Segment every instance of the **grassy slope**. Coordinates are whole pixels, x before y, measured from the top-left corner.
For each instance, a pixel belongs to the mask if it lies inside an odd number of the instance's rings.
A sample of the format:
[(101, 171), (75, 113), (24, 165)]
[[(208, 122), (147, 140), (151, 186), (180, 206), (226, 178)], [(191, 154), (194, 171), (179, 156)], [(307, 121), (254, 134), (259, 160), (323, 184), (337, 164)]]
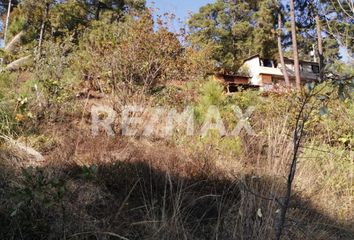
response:
[[(278, 204), (268, 199), (281, 195), (284, 186), (289, 157), (292, 150), (289, 126), (278, 113), (266, 108), (256, 113), (252, 120), (256, 129), (260, 133), (257, 137), (241, 136), (241, 140), (236, 142), (210, 138), (202, 141), (194, 138), (176, 137), (181, 141), (159, 139), (125, 138), (118, 136), (112, 139), (104, 135), (94, 138), (90, 134), (90, 113), (60, 116), (54, 121), (39, 124), (36, 135), (27, 135), (26, 141), (46, 155), (46, 163), (36, 169), (22, 168), (12, 163), (27, 161), (4, 147), (1, 152), (1, 195), (0, 216), (1, 225), (0, 236), (4, 239), (120, 239), (272, 239), (274, 234), (274, 222)], [(350, 183), (350, 164), (345, 162), (347, 151), (336, 147), (337, 153), (329, 153), (306, 150), (300, 163), (295, 192), (284, 239), (352, 239), (353, 218), (352, 211), (352, 191)], [(237, 100), (241, 105), (250, 102), (246, 95)], [(83, 101), (78, 109), (90, 107)], [(260, 108), (272, 105), (261, 104)], [(277, 108), (281, 111), (281, 106), (272, 106)], [(339, 162), (345, 166), (339, 168)]]

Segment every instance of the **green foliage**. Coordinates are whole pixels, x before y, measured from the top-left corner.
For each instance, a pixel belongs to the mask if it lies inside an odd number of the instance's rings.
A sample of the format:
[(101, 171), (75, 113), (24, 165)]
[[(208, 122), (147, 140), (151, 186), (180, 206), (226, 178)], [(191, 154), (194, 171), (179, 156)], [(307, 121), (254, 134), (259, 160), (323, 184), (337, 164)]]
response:
[[(259, 54), (265, 58), (273, 58), (277, 57), (276, 30), (278, 28), (277, 17), (278, 12), (282, 14), (285, 27), (282, 31), (285, 35), (283, 39), (283, 45), (286, 47), (291, 46), (289, 26), (289, 10), (283, 6), (282, 1), (267, 0), (253, 1), (226, 1), (218, 0), (213, 3), (203, 6), (198, 13), (194, 14), (188, 22), (191, 32), (189, 39), (196, 49), (209, 49), (212, 53), (212, 59), (216, 62), (214, 68), (231, 73), (236, 73), (238, 69), (242, 64), (242, 60), (247, 57), (254, 54)], [(348, 50), (352, 53), (353, 25), (353, 18), (344, 13), (343, 9), (336, 3), (329, 1), (322, 1), (318, 2), (303, 0), (299, 0), (296, 5), (297, 36), (299, 48), (299, 53), (302, 59), (307, 60), (311, 60), (310, 52), (314, 50), (314, 45), (317, 41), (316, 36), (316, 27), (315, 16), (318, 14), (320, 18), (325, 61), (329, 64), (340, 58), (339, 49), (341, 45), (345, 45)]]
[(177, 81), (183, 79), (186, 73), (186, 63), (185, 52), (177, 37), (177, 35), (167, 31), (165, 27), (161, 27), (156, 31), (154, 30), (152, 16), (148, 13), (131, 17), (127, 17), (125, 22), (120, 24), (110, 24), (103, 21), (97, 22), (93, 25), (92, 29), (86, 32), (80, 46), (80, 50), (77, 54), (77, 64), (72, 67), (80, 71), (81, 77), (91, 83), (94, 87), (107, 92), (112, 89), (119, 90), (132, 90), (136, 87), (142, 88), (148, 90), (164, 84), (172, 80)]
[(210, 80), (206, 82), (200, 87), (200, 91), (199, 96), (196, 103), (195, 111), (196, 119), (199, 123), (203, 122), (208, 110), (210, 106), (215, 106), (219, 108), (219, 110), (225, 106), (227, 97), (225, 94), (223, 86), (219, 83), (213, 80)]
[(156, 89), (156, 92), (153, 94), (156, 105), (163, 106), (169, 106), (174, 108), (178, 108), (181, 110), (186, 106), (195, 100), (196, 93), (196, 90), (190, 87), (186, 86), (181, 87), (171, 86), (167, 86), (160, 89)]
[(255, 44), (253, 46), (258, 54), (260, 54), (260, 57), (274, 59), (277, 52), (277, 44), (276, 40), (277, 38), (276, 34), (275, 27), (277, 20), (277, 14), (279, 6), (278, 1), (270, 0), (264, 0), (259, 2), (259, 9), (256, 13), (255, 16), (257, 24), (256, 28), (254, 31), (254, 40)]
[(47, 42), (44, 46), (42, 52), (42, 56), (36, 61), (35, 78), (38, 82), (42, 88), (46, 100), (49, 107), (54, 105), (58, 105), (62, 104), (68, 100), (72, 95), (70, 88), (72, 83), (72, 79), (66, 75), (68, 68), (70, 59), (65, 54), (66, 49), (67, 45), (59, 45), (51, 42)]
[(329, 81), (337, 90), (337, 94), (340, 100), (350, 99), (353, 100), (354, 80), (354, 67), (350, 64), (346, 64), (340, 61), (336, 61), (336, 62), (330, 65), (327, 69), (327, 70), (330, 74), (329, 75), (328, 83)]
[(0, 101), (4, 101), (8, 96), (9, 91), (13, 80), (13, 76), (11, 75), (7, 72), (4, 72), (0, 74)]
[(212, 53), (212, 57), (216, 62), (215, 67), (219, 68), (229, 73), (236, 73), (246, 57), (255, 54), (259, 54), (264, 58), (274, 58), (277, 52), (276, 32), (277, 16), (279, 5), (277, 1), (270, 0), (254, 1), (223, 1), (219, 0), (214, 3), (206, 5), (200, 9), (199, 13), (194, 14), (188, 23), (191, 30), (189, 39), (197, 49), (202, 49), (209, 48)]
[(189, 39), (198, 49), (208, 48), (212, 49), (212, 56), (219, 66), (229, 72), (237, 72), (237, 69), (240, 67), (242, 59), (256, 52), (252, 45), (253, 33), (253, 27), (251, 23), (253, 17), (253, 11), (250, 4), (248, 2), (240, 1), (236, 2), (232, 1), (223, 1), (219, 0), (214, 3), (206, 5), (200, 9), (199, 13), (194, 14), (188, 23), (191, 30), (191, 33)]
[(96, 165), (92, 165), (88, 166), (85, 165), (84, 167), (83, 165), (81, 177), (87, 180), (93, 180), (96, 176), (98, 171), (98, 167)]
[(20, 185), (16, 191), (15, 196), (16, 208), (12, 210), (11, 216), (14, 217), (22, 211), (27, 211), (36, 206), (43, 206), (46, 208), (50, 208), (55, 205), (60, 205), (66, 192), (65, 182), (54, 177), (52, 178), (44, 174), (46, 173), (41, 169), (29, 168), (22, 170), (23, 176), (23, 181)]
[(56, 38), (64, 38), (70, 36), (76, 38), (82, 33), (89, 23), (88, 19), (86, 18), (87, 12), (84, 5), (78, 1), (72, 1), (66, 1), (66, 4), (56, 4), (50, 11), (48, 22), (49, 21), (52, 30), (55, 34)]
[(229, 98), (229, 104), (234, 104), (241, 108), (243, 110), (245, 110), (250, 107), (253, 106), (259, 107), (263, 104), (259, 97), (259, 93), (256, 91), (249, 90), (245, 90), (237, 93), (233, 95)]
[[(348, 9), (347, 1), (332, 1), (326, 0), (316, 1), (298, 0), (296, 2), (296, 6), (297, 36), (300, 55), (303, 59), (311, 60), (310, 52), (314, 50), (315, 44), (317, 41), (316, 31), (316, 26), (317, 28), (315, 17), (318, 16), (320, 20), (320, 25), (323, 41), (324, 60), (326, 64), (331, 64), (341, 58), (340, 53), (340, 49), (341, 45), (348, 49), (349, 53), (352, 51), (353, 41), (353, 27), (354, 19), (342, 10)], [(291, 41), (287, 41), (284, 45), (291, 46)], [(288, 30), (290, 27), (288, 23)]]
[[(43, 1), (29, 0), (23, 0), (18, 4), (14, 4), (9, 27), (8, 41), (21, 31), (25, 33), (22, 40), (22, 48), (17, 49), (17, 52), (24, 54), (33, 53), (40, 49), (39, 40), (61, 42), (70, 41), (74, 43), (78, 43), (84, 32), (94, 22), (98, 20), (104, 20), (105, 22), (114, 23), (123, 21), (126, 15), (134, 11), (140, 11), (145, 9), (145, 0), (122, 1), (118, 0), (102, 1), (80, 0), (66, 0), (62, 1), (48, 0)], [(7, 14), (4, 10), (3, 15)], [(9, 59), (17, 59), (13, 57)]]
[(326, 143), (331, 146), (338, 147), (340, 146), (350, 150), (354, 147), (354, 134), (351, 122), (354, 117), (354, 108), (352, 103), (349, 99), (343, 102), (337, 99), (334, 99), (329, 101), (326, 107), (328, 108), (328, 113), (320, 118), (317, 125), (312, 130), (314, 135), (316, 133), (320, 136), (324, 137)]
[(14, 12), (14, 16), (12, 20), (10, 25), (9, 26), (9, 30), (8, 28), (9, 33), (7, 41), (9, 40), (22, 30), (25, 28), (26, 22), (25, 17), (19, 10), (15, 10)]

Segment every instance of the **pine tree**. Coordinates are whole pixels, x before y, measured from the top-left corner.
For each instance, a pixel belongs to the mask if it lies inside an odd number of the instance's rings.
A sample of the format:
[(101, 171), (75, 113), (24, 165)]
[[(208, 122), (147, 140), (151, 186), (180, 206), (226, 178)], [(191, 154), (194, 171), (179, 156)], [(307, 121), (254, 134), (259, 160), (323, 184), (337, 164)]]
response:
[(218, 67), (227, 72), (232, 73), (236, 72), (242, 63), (242, 59), (257, 52), (253, 45), (253, 31), (254, 27), (253, 23), (254, 9), (255, 6), (253, 2), (243, 1), (229, 1), (217, 0), (215, 3), (206, 5), (200, 9), (200, 11), (192, 16), (188, 23), (191, 31), (189, 39), (190, 41), (195, 47), (200, 49), (207, 48), (213, 49), (213, 54), (214, 60), (218, 63)]
[(276, 57), (275, 56), (277, 51), (277, 35), (275, 29), (277, 22), (277, 13), (278, 5), (276, 1), (272, 0), (264, 0), (259, 3), (259, 10), (255, 13), (256, 26), (254, 30), (254, 46), (257, 53), (259, 53), (262, 58), (268, 58), (272, 59)]
[[(300, 53), (302, 58), (310, 59), (309, 52), (314, 51), (313, 46), (316, 42), (316, 51), (321, 64), (322, 69), (326, 63), (332, 63), (340, 58), (339, 50), (340, 44), (343, 45), (339, 40), (341, 33), (347, 30), (352, 33), (354, 29), (353, 25), (354, 21), (350, 21), (347, 16), (340, 11), (340, 7), (335, 4), (336, 1), (326, 0), (297, 0), (295, 7), (297, 12), (296, 16), (298, 32), (298, 43), (299, 47), (302, 51)], [(338, 31), (332, 31), (335, 29), (341, 29)]]

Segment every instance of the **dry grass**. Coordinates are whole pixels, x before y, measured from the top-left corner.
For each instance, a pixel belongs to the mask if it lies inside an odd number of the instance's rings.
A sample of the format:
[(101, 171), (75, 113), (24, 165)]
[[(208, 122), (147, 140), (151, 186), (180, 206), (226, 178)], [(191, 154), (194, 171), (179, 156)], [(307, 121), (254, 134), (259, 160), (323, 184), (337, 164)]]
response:
[[(265, 118), (256, 126), (261, 134), (253, 137), (241, 136), (243, 149), (242, 153), (223, 154), (218, 145), (213, 145), (208, 142), (197, 143), (195, 139), (178, 142), (172, 140), (150, 139), (139, 136), (132, 138), (125, 138), (118, 135), (109, 139), (104, 133), (97, 137), (92, 137), (90, 131), (90, 115), (85, 111), (80, 120), (43, 126), (42, 134), (48, 139), (54, 139), (52, 146), (38, 146), (39, 149), (46, 149), (46, 163), (36, 169), (27, 168), (23, 169), (11, 162), (12, 153), (2, 149), (0, 153), (0, 211), (0, 239), (226, 239), (273, 239), (275, 221), (279, 206), (276, 200), (284, 194), (285, 180), (292, 149), (290, 134), (286, 117), (272, 118)], [(353, 231), (351, 162), (343, 161), (343, 166), (338, 167), (337, 162), (349, 157), (346, 150), (335, 153), (323, 151), (320, 155), (316, 150), (308, 151), (303, 148), (296, 179), (296, 186), (283, 239), (353, 239), (354, 235)]]
[[(71, 137), (67, 135), (60, 148), (62, 155), (55, 151), (48, 158), (47, 166), (29, 172), (25, 177), (20, 170), (9, 167), (15, 175), (2, 177), (1, 224), (4, 228), (0, 232), (2, 239), (167, 239), (272, 239), (274, 235), (274, 221), (278, 205), (275, 201), (264, 199), (280, 195), (284, 186), (284, 182), (279, 173), (272, 175), (276, 169), (268, 166), (262, 170), (260, 166), (254, 171), (236, 172), (235, 168), (227, 174), (227, 170), (216, 167), (212, 160), (207, 165), (195, 155), (191, 157), (178, 149), (169, 147), (160, 142), (147, 142), (127, 139), (91, 138), (87, 135), (79, 142), (75, 158), (64, 153), (74, 152), (70, 143), (77, 136), (73, 130)], [(308, 201), (303, 200), (300, 192), (294, 198), (284, 239), (351, 239), (348, 225), (337, 221), (319, 211)], [(270, 146), (267, 155), (258, 164), (271, 161), (275, 150)], [(65, 189), (61, 198), (56, 198), (59, 190), (53, 182), (62, 182)], [(282, 144), (287, 145), (282, 138), (275, 140), (271, 137), (267, 140), (275, 146)], [(86, 168), (76, 165), (77, 159), (86, 163)], [(279, 125), (278, 130), (274, 129), (273, 135), (278, 135), (283, 128)], [(16, 208), (20, 209), (12, 217), (8, 217)], [(30, 195), (21, 195), (25, 189)], [(52, 203), (48, 204), (45, 199), (50, 199)]]

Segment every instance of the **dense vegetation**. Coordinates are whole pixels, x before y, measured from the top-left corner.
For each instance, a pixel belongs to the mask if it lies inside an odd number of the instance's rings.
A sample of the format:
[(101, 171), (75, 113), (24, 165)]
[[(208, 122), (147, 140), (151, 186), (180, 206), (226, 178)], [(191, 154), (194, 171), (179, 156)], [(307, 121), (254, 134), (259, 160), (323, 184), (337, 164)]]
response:
[[(353, 133), (354, 106), (352, 101), (354, 68), (350, 60), (353, 43), (353, 17), (348, 14), (351, 5), (332, 3), (328, 1), (296, 1), (300, 57), (309, 58), (316, 38), (314, 16), (318, 15), (323, 25), (325, 74), (323, 82), (307, 85), (300, 91), (267, 94), (253, 90), (245, 90), (230, 96), (225, 94), (223, 86), (213, 80), (210, 74), (217, 71), (234, 73), (238, 71), (243, 58), (259, 52), (264, 58), (277, 56), (278, 12), (284, 22), (289, 22), (287, 6), (280, 6), (278, 1), (217, 1), (202, 8), (188, 22), (190, 31), (170, 32), (168, 26), (175, 16), (168, 14), (154, 18), (153, 9), (147, 9), (144, 1), (130, 0), (91, 1), (85, 0), (46, 1), (14, 0), (11, 15), (7, 16), (7, 1), (0, 1), (0, 10), (4, 18), (10, 18), (4, 49), (1, 53), (4, 63), (0, 78), (0, 239), (274, 239), (279, 215), (287, 185), (290, 164), (296, 150), (297, 169), (282, 239), (354, 239), (353, 190)], [(141, 128), (132, 137), (123, 136), (121, 123), (124, 106), (132, 104), (143, 106), (143, 112), (155, 107), (163, 107), (181, 112), (188, 106), (193, 107), (195, 114), (195, 129), (202, 129), (210, 106), (217, 106), (226, 129), (233, 130), (240, 120), (232, 109), (236, 104), (244, 114), (251, 106), (255, 108), (248, 120), (255, 134), (250, 136), (243, 128), (238, 136), (221, 136), (215, 130), (202, 137), (198, 134), (187, 136), (185, 124), (177, 125), (170, 137), (162, 137), (157, 130), (148, 137)], [(91, 107), (107, 105), (118, 113), (112, 127), (116, 134), (109, 138), (104, 130), (94, 137), (91, 131)], [(291, 56), (290, 26), (286, 23), (281, 35), (285, 55)], [(349, 61), (345, 62), (340, 59), (339, 45), (347, 48)], [(298, 150), (294, 134), (300, 127), (302, 132)], [(165, 123), (156, 119), (157, 129), (163, 129)], [(143, 114), (143, 126), (148, 125), (149, 118)]]

